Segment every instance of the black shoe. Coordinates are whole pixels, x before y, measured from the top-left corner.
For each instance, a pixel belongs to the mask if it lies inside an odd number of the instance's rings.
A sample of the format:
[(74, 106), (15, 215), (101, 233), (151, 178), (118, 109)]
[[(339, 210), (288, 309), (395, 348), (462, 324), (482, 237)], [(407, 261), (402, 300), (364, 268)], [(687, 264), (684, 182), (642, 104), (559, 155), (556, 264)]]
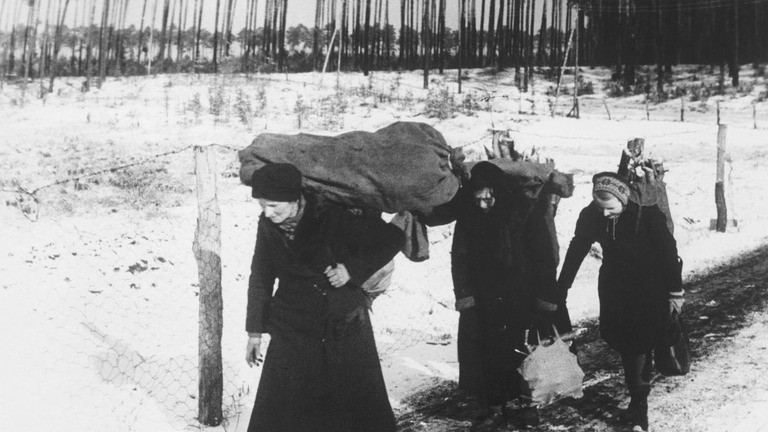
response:
[(528, 429), (532, 427), (536, 427), (540, 425), (540, 420), (538, 412), (538, 408), (535, 406), (525, 406), (512, 414), (513, 416), (512, 422), (514, 426), (520, 429)]
[(496, 431), (501, 427), (507, 423), (507, 421), (504, 415), (500, 413), (493, 412), (485, 417), (481, 419), (470, 427), (470, 432), (492, 432)]
[(640, 432), (648, 432), (649, 427), (648, 420), (648, 408), (647, 399), (643, 399), (639, 401), (637, 412), (637, 417), (632, 424), (633, 428), (633, 431)]
[(646, 398), (633, 398), (630, 403), (626, 411), (622, 415), (622, 420), (629, 424), (634, 432), (648, 432), (648, 406)]

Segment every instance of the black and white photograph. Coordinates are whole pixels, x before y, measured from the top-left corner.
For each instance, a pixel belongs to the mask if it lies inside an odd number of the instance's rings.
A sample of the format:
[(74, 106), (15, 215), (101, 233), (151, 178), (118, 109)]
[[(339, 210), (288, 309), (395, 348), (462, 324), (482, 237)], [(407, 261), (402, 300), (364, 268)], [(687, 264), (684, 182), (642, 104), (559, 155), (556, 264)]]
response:
[(558, 432), (768, 432), (768, 0), (0, 0), (0, 365), (0, 430), (10, 432)]

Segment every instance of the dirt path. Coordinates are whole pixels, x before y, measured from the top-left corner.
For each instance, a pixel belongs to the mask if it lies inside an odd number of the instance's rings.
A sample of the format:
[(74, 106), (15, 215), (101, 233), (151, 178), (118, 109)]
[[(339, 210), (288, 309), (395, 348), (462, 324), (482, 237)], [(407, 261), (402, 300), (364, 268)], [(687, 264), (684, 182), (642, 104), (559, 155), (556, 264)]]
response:
[[(768, 246), (763, 246), (709, 272), (694, 278), (685, 284), (687, 302), (683, 314), (689, 330), (693, 360), (692, 371), (685, 377), (654, 376), (650, 404), (651, 430), (700, 431), (768, 431), (768, 419), (763, 412), (768, 404), (768, 342), (765, 337), (768, 325)], [(582, 323), (586, 330), (578, 341), (580, 361), (585, 372), (584, 397), (578, 400), (566, 399), (542, 409), (541, 414), (543, 423), (536, 431), (607, 431), (624, 430), (618, 415), (628, 402), (618, 356), (599, 339), (597, 321)], [(400, 415), (399, 428), (402, 432), (429, 431), (465, 431), (482, 408), (476, 400), (454, 396), (455, 383), (446, 381), (428, 391), (415, 395), (408, 401), (413, 409)]]

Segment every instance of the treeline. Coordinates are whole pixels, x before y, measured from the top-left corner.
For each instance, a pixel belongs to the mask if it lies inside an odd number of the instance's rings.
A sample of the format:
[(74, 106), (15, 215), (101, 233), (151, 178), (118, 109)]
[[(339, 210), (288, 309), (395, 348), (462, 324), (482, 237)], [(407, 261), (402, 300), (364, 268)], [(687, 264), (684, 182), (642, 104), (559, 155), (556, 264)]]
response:
[[(314, 24), (286, 27), (289, 0), (244, 0), (245, 14), (237, 13), (237, 0), (212, 0), (4, 0), (0, 4), (0, 67), (4, 77), (49, 78), (49, 89), (57, 75), (99, 77), (98, 84), (108, 75), (127, 75), (157, 72), (291, 72), (331, 70), (360, 71), (366, 74), (372, 70), (423, 69), (426, 87), (429, 69), (492, 67), (496, 69), (515, 68), (518, 86), (527, 88), (535, 67), (557, 74), (563, 65), (611, 66), (615, 79), (625, 86), (635, 85), (638, 65), (656, 65), (657, 88), (661, 89), (674, 64), (719, 64), (723, 80), (727, 69), (734, 85), (738, 85), (739, 64), (767, 62), (768, 53), (768, 0), (331, 0), (316, 0)], [(139, 26), (125, 22), (130, 8), (141, 8)], [(459, 18), (456, 30), (446, 27), (447, 7)], [(202, 28), (202, 23), (213, 10), (213, 30)]]

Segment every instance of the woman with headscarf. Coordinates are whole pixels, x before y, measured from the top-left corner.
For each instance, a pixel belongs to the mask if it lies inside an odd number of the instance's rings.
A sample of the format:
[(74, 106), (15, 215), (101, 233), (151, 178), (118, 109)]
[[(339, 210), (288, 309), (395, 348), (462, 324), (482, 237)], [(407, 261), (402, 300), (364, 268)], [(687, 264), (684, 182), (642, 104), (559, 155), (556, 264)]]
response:
[(629, 183), (617, 173), (604, 172), (593, 176), (593, 200), (579, 215), (574, 234), (565, 257), (557, 284), (565, 291), (570, 288), (582, 262), (594, 242), (601, 244), (603, 257), (598, 280), (598, 289), (600, 304), (600, 334), (607, 344), (621, 355), (622, 363), (631, 400), (625, 416), (633, 430), (648, 431), (648, 399), (652, 368), (651, 351), (660, 336), (668, 315), (673, 308), (679, 312), (683, 301), (682, 295), (680, 267), (675, 239), (667, 226), (665, 215), (657, 205), (643, 206), (631, 190)]
[[(249, 365), (260, 364), (261, 337), (265, 332), (271, 336), (248, 429), (249, 432), (394, 432), (396, 428), (394, 416), (388, 399), (368, 312), (368, 301), (360, 285), (395, 256), (404, 242), (402, 231), (378, 218), (355, 215), (345, 209), (334, 206), (318, 206), (315, 197), (301, 193), (302, 177), (297, 168), (290, 164), (272, 163), (254, 172), (252, 180), (252, 195), (259, 200), (261, 211), (249, 282), (246, 327), (249, 336), (245, 357)], [(273, 295), (276, 278), (280, 282)]]
[[(455, 221), (451, 257), (456, 309), (460, 312), (458, 350), (460, 369), (460, 389), (471, 391), (478, 387), (488, 406), (488, 414), (472, 425), (471, 431), (495, 431), (510, 421), (518, 427), (536, 426), (539, 422), (537, 409), (527, 397), (524, 381), (517, 370), (526, 354), (526, 331), (535, 324), (543, 331), (551, 331), (552, 320), (547, 316), (556, 309), (556, 260), (544, 217), (529, 204), (520, 190), (512, 190), (505, 180), (503, 171), (491, 162), (478, 162), (471, 170), (469, 179), (454, 199), (447, 205), (436, 209), (425, 221), (431, 226)], [(510, 402), (519, 398), (523, 408), (514, 412), (506, 409)]]

